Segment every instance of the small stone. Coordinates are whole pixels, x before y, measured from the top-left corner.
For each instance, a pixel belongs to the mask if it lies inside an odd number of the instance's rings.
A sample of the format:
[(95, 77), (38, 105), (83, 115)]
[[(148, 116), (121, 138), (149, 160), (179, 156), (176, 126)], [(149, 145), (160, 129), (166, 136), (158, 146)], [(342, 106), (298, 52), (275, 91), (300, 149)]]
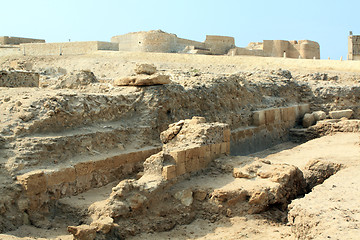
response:
[(193, 202), (193, 192), (189, 189), (185, 189), (187, 190), (178, 191), (180, 192), (175, 193), (174, 197), (179, 200), (180, 200), (182, 204), (186, 206), (190, 206)]
[(315, 118), (313, 114), (306, 113), (303, 118), (303, 119), (302, 123), (303, 127), (307, 128), (311, 126), (315, 123)]
[(156, 68), (153, 64), (137, 64), (135, 68), (136, 69), (134, 69), (137, 74), (144, 74), (151, 75), (155, 73), (156, 73), (157, 69)]

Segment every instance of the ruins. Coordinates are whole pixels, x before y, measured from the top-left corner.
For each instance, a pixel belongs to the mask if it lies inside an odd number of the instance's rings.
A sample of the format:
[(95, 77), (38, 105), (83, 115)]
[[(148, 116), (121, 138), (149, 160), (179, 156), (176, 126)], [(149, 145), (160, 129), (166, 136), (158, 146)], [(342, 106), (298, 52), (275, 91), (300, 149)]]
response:
[(180, 38), (176, 35), (167, 33), (160, 30), (153, 30), (145, 32), (134, 32), (122, 35), (115, 36), (111, 38), (111, 42), (101, 42), (97, 41), (79, 42), (47, 43), (43, 40), (2, 37), (3, 41), (0, 40), (0, 56), (6, 54), (6, 50), (4, 46), (21, 45), (14, 48), (12, 54), (16, 48), (19, 54), (28, 55), (62, 55), (85, 54), (96, 51), (122, 51), (145, 52), (180, 53), (198, 54), (219, 55), (228, 55), (232, 56), (239, 55), (244, 55), (270, 57), (281, 57), (311, 59), (320, 59), (320, 47), (318, 43), (310, 40), (291, 41), (279, 40), (265, 40), (259, 43), (250, 43), (247, 47), (243, 48), (235, 46), (235, 40), (233, 37), (223, 36), (207, 35), (205, 41), (201, 42)]
[(204, 42), (191, 41), (160, 31), (131, 33), (113, 37), (111, 42), (24, 43), (0, 44), (0, 239), (11, 240), (29, 239), (82, 240), (113, 239), (323, 239), (355, 239), (359, 234), (360, 163), (360, 72), (360, 62), (315, 60), (320, 57), (319, 44), (309, 41), (265, 40), (261, 43), (251, 43), (245, 48), (237, 48), (232, 37), (208, 36)]
[(348, 60), (360, 60), (360, 36), (358, 35), (353, 35), (351, 31), (348, 37)]

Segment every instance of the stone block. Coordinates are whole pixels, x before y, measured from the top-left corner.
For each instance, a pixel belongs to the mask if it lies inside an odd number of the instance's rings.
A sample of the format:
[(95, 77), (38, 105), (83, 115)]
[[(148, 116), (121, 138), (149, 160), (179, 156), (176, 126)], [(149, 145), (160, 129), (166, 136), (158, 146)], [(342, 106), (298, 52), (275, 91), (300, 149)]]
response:
[(237, 140), (242, 139), (244, 139), (246, 137), (245, 134), (245, 130), (242, 129), (242, 130), (237, 131), (236, 134), (236, 138)]
[(182, 150), (178, 150), (176, 151), (172, 151), (168, 154), (171, 155), (176, 163), (176, 165), (177, 165), (181, 163), (185, 163), (186, 157), (186, 151)]
[(323, 111), (318, 111), (311, 113), (313, 114), (316, 121), (318, 121), (326, 119), (326, 113)]
[(274, 114), (274, 123), (280, 123), (282, 121), (281, 116), (281, 112), (279, 108), (275, 108), (274, 110), (273, 108)]
[(288, 121), (295, 121), (296, 119), (296, 113), (295, 108), (296, 110), (297, 106), (291, 106), (290, 108), (289, 106), (287, 111), (288, 117)]
[(188, 160), (190, 160), (194, 158), (198, 158), (200, 153), (200, 148), (198, 147), (194, 147), (196, 148), (193, 148), (186, 150), (185, 154), (186, 158), (186, 162)]
[(216, 155), (220, 155), (221, 153), (221, 143), (216, 143), (215, 146), (215, 153)]
[(264, 125), (265, 123), (265, 111), (261, 110), (257, 111), (254, 111), (253, 114), (253, 125), (257, 126)]
[(76, 178), (76, 173), (74, 168), (72, 167), (68, 167), (70, 168), (61, 169), (57, 171), (46, 172), (45, 175), (45, 176), (48, 188), (49, 187), (63, 183), (68, 183), (75, 182)]
[(353, 114), (353, 110), (349, 109), (345, 110), (331, 111), (330, 110), (329, 114), (332, 119), (340, 119), (344, 117), (344, 118), (348, 118), (349, 120)]
[(211, 145), (204, 145), (206, 146), (201, 146), (203, 147), (205, 151), (204, 152), (204, 160), (207, 164), (211, 162), (212, 160), (212, 158)]
[(265, 110), (265, 123), (266, 125), (273, 124), (275, 120), (275, 113), (274, 109), (269, 109)]
[(45, 192), (47, 188), (46, 180), (44, 172), (40, 170), (36, 170), (38, 171), (34, 171), (21, 175), (17, 176), (17, 179), (19, 182), (23, 187), (29, 196), (30, 195), (34, 195), (43, 192)]
[(223, 132), (224, 136), (224, 142), (230, 142), (231, 132), (229, 128), (225, 128), (227, 129), (224, 129), (224, 134)]
[(302, 123), (303, 127), (307, 128), (311, 126), (316, 122), (315, 118), (313, 114), (306, 113), (303, 118)]
[(185, 162), (181, 162), (183, 163), (176, 164), (176, 175), (178, 176), (182, 175), (186, 173), (186, 169)]
[(169, 166), (164, 166), (162, 170), (162, 175), (164, 179), (169, 180), (170, 180), (176, 177), (177, 176), (176, 167), (175, 165), (167, 165)]
[(220, 144), (221, 148), (221, 154), (229, 154), (230, 152), (228, 151), (229, 149), (228, 145), (229, 146), (230, 146), (230, 142), (224, 142)]

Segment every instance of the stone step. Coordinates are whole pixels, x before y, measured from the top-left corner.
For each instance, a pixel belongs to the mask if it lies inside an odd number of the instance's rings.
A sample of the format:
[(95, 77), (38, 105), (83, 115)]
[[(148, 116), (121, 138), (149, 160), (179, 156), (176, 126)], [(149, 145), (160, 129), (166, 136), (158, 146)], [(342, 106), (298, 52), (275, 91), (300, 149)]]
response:
[[(20, 138), (13, 144), (12, 157), (11, 162), (24, 164), (21, 168), (26, 167), (28, 168), (32, 166), (59, 163), (64, 162), (79, 155), (95, 155), (115, 149), (122, 149), (126, 147), (130, 144), (128, 140), (130, 135), (133, 136), (140, 135), (149, 128), (143, 128), (131, 129), (109, 124), (107, 125), (88, 126), (58, 133), (40, 134), (33, 135)], [(133, 137), (136, 139), (140, 139), (140, 137)]]

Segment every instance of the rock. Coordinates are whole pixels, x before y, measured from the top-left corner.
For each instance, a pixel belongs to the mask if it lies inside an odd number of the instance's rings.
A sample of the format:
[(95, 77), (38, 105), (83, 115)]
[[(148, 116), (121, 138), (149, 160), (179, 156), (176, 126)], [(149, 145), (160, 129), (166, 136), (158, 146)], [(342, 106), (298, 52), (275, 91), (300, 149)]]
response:
[(312, 188), (322, 183), (328, 178), (336, 173), (340, 170), (342, 165), (340, 164), (335, 163), (327, 161), (317, 159), (313, 159), (308, 162), (305, 167), (303, 172), (305, 180), (306, 180), (307, 188), (308, 191), (311, 191)]
[(302, 123), (303, 127), (307, 128), (315, 124), (316, 121), (315, 120), (314, 114), (312, 114), (306, 113), (303, 118), (303, 119)]
[(173, 124), (170, 124), (168, 129), (160, 133), (160, 139), (162, 143), (167, 143), (171, 140), (178, 134), (185, 122), (183, 121), (185, 120), (182, 120), (178, 122)]
[(157, 69), (156, 68), (153, 64), (137, 64), (135, 68), (136, 69), (134, 69), (137, 74), (144, 74), (151, 75), (155, 73), (156, 73)]
[(66, 88), (75, 89), (83, 87), (89, 85), (89, 84), (98, 82), (97, 78), (95, 77), (94, 73), (88, 70), (81, 70), (79, 71), (75, 71), (68, 74), (59, 78), (60, 83), (56, 84), (56, 88)]
[(248, 179), (256, 177), (254, 176), (256, 175), (251, 175), (247, 172), (240, 168), (234, 168), (233, 171), (233, 177), (236, 178), (248, 178)]
[(180, 192), (175, 193), (174, 197), (180, 201), (181, 201), (182, 204), (186, 206), (190, 206), (193, 202), (193, 192), (189, 189), (185, 189), (187, 190), (178, 191)]
[(198, 201), (202, 201), (205, 200), (206, 196), (207, 196), (207, 192), (205, 190), (199, 189), (195, 191), (194, 194), (194, 199)]
[(19, 118), (25, 122), (27, 122), (34, 118), (34, 116), (35, 116), (33, 112), (30, 112), (22, 111), (19, 116)]
[(94, 226), (85, 225), (81, 225), (79, 226), (68, 226), (67, 230), (72, 234), (73, 234), (75, 240), (94, 240), (96, 236), (96, 227)]
[(111, 228), (113, 227), (113, 223), (114, 219), (110, 217), (104, 217), (102, 218), (97, 220), (90, 225), (91, 227), (95, 227), (96, 229), (96, 231), (101, 232), (105, 234), (109, 232), (110, 232)]
[(311, 113), (313, 114), (316, 121), (322, 120), (326, 119), (326, 113), (323, 111), (318, 111)]
[(349, 109), (345, 109), (347, 110), (330, 111), (329, 114), (332, 119), (340, 119), (344, 117), (350, 119), (353, 114), (353, 110)]
[(170, 78), (171, 77), (167, 75), (156, 74), (152, 75), (141, 75), (125, 77), (123, 78), (114, 80), (114, 85), (119, 86), (141, 86), (160, 85), (167, 84), (171, 83)]

